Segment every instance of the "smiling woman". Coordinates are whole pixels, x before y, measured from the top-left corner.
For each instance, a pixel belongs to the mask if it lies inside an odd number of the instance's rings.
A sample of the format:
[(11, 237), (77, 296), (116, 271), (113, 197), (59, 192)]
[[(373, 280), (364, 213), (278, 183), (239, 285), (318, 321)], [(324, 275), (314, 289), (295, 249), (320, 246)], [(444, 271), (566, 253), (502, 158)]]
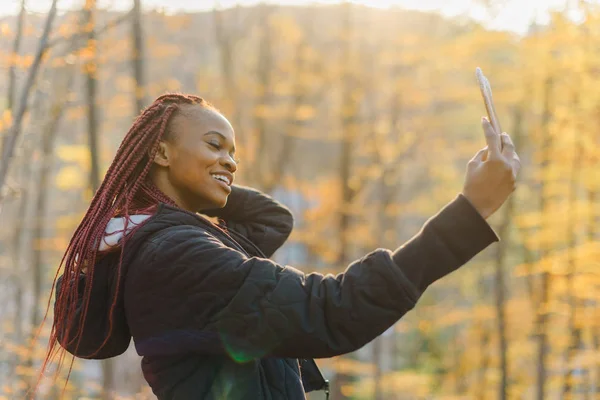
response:
[(172, 118), (168, 137), (159, 143), (153, 167), (150, 171), (150, 178), (157, 188), (174, 200), (177, 205), (191, 212), (217, 207), (225, 207), (237, 167), (235, 159), (235, 140), (234, 131), (229, 121), (213, 108), (203, 107), (194, 104), (180, 107), (179, 113)]
[[(242, 399), (305, 400), (305, 392), (329, 389), (313, 358), (330, 357), (355, 351), (388, 329), (414, 306), (422, 292), (433, 282), (456, 269), (498, 238), (484, 220), (496, 210), (514, 188), (513, 170), (506, 159), (512, 157), (510, 138), (496, 134), (489, 124), (484, 124), (488, 146), (470, 162), (464, 192), (431, 219), (413, 239), (394, 250), (376, 249), (350, 264), (344, 273), (335, 276), (316, 273), (306, 274), (292, 267), (279, 265), (268, 258), (288, 239), (293, 227), (293, 216), (285, 206), (257, 190), (233, 184), (236, 169), (234, 129), (214, 107), (198, 96), (170, 94), (160, 97), (138, 117), (124, 139), (100, 187), (65, 252), (63, 275), (57, 279), (54, 319), (46, 362), (52, 357), (56, 344), (79, 358), (105, 359), (124, 353), (132, 338), (138, 354), (143, 356), (142, 372), (158, 399)], [(500, 140), (504, 142), (505, 154), (500, 154)], [(482, 160), (489, 148), (489, 161)], [(217, 217), (217, 224), (206, 217)]]

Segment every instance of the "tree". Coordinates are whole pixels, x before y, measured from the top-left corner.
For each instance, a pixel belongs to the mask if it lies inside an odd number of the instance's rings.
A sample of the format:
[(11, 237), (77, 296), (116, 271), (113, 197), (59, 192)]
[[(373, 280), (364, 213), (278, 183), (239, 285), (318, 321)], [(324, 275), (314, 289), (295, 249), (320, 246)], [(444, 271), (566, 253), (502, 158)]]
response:
[(49, 120), (42, 132), (41, 139), (41, 159), (36, 184), (37, 190), (35, 206), (35, 214), (33, 218), (33, 240), (34, 248), (31, 267), (32, 295), (33, 300), (30, 321), (31, 330), (28, 356), (25, 362), (25, 366), (33, 371), (35, 359), (35, 349), (39, 344), (37, 340), (39, 338), (42, 319), (40, 306), (43, 298), (46, 278), (44, 256), (47, 239), (46, 235), (47, 229), (48, 195), (50, 191), (49, 182), (51, 175), (51, 168), (54, 157), (53, 151), (60, 121), (68, 104), (69, 93), (73, 80), (73, 71), (70, 65), (57, 72), (56, 80), (63, 84), (56, 88), (58, 95), (49, 110)]
[[(351, 185), (352, 153), (357, 138), (360, 98), (357, 94), (360, 90), (355, 72), (351, 68), (355, 66), (352, 46), (353, 40), (353, 25), (352, 21), (353, 9), (351, 3), (345, 2), (342, 6), (341, 34), (343, 42), (340, 63), (342, 76), (341, 111), (341, 127), (342, 135), (340, 141), (339, 181), (341, 196), (338, 225), (339, 250), (336, 264), (341, 267), (349, 261), (349, 239), (351, 219), (350, 211), (357, 191)], [(342, 372), (336, 372), (333, 382), (332, 393), (332, 399), (337, 400), (349, 397), (343, 391), (344, 385), (348, 385), (352, 378)]]
[(144, 53), (144, 49), (142, 23), (141, 0), (133, 0), (132, 17), (132, 57), (131, 57), (133, 73), (135, 81), (135, 114), (141, 112), (147, 102), (147, 97), (145, 93)]
[[(546, 395), (547, 366), (548, 346), (547, 322), (549, 311), (549, 299), (551, 291), (551, 284), (552, 278), (549, 271), (542, 271), (540, 279), (539, 296), (536, 302), (538, 304), (535, 327), (535, 334), (537, 338), (537, 376), (536, 381), (537, 393), (536, 398), (539, 400), (544, 400)], [(549, 212), (550, 208), (548, 202), (546, 188), (548, 177), (548, 168), (551, 160), (552, 138), (548, 129), (549, 124), (552, 117), (552, 108), (554, 79), (550, 76), (547, 76), (544, 83), (543, 99), (544, 103), (541, 132), (542, 136), (541, 151), (542, 160), (540, 166), (543, 176), (540, 186), (539, 206), (541, 211), (542, 221), (542, 229), (547, 228), (548, 221), (550, 217)], [(540, 258), (544, 258), (548, 253), (543, 249), (540, 253)]]

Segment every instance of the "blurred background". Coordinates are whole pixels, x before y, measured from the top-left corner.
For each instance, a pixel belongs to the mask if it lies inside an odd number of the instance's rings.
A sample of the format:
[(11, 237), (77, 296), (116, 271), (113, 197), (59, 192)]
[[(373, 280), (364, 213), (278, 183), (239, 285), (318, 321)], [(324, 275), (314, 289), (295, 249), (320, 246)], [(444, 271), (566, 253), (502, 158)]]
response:
[[(395, 248), (420, 230), (421, 225), (461, 191), (466, 162), (485, 144), (479, 118), (485, 114), (474, 72), (478, 65), (490, 79), (502, 128), (511, 134), (523, 161), (519, 189), (489, 221), (503, 241), (488, 248), (464, 267), (430, 287), (413, 310), (390, 330), (354, 354), (317, 361), (332, 384), (331, 399), (600, 399), (600, 5), (598, 1), (503, 0), (291, 1), (286, 2), (141, 0), (2, 0), (0, 7), (0, 125), (2, 152), (0, 163), (0, 399), (22, 399), (41, 366), (51, 322), (51, 309), (38, 341), (32, 339), (44, 317), (55, 273), (67, 244), (135, 116), (157, 96), (171, 90), (198, 94), (215, 104), (235, 126), (240, 159), (238, 181), (269, 193), (293, 209), (297, 225), (288, 243), (276, 255), (274, 260), (310, 272), (339, 273), (354, 259), (378, 247)], [(58, 381), (44, 380), (38, 399), (155, 399), (140, 373), (140, 360), (132, 346), (125, 355), (103, 362), (76, 360), (65, 388), (66, 367)], [(308, 395), (312, 400), (326, 397), (320, 392)]]

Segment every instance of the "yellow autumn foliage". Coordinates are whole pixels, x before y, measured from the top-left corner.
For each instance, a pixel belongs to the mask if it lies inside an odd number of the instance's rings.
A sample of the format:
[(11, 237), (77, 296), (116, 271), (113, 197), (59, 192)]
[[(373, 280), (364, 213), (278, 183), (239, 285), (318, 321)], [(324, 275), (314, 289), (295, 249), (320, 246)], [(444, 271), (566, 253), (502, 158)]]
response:
[(57, 174), (54, 181), (57, 188), (61, 190), (83, 189), (87, 186), (86, 175), (84, 171), (81, 167), (71, 166), (66, 166), (61, 169)]

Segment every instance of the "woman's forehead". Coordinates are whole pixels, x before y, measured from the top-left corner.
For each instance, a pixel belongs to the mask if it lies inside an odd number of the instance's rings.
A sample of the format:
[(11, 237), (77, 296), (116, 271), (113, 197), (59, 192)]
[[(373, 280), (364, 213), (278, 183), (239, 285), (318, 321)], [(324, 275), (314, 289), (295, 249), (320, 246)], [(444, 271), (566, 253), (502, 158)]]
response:
[(190, 133), (200, 133), (202, 134), (211, 131), (215, 131), (220, 133), (232, 140), (235, 138), (233, 128), (227, 119), (217, 111), (212, 109), (196, 106), (190, 106), (182, 108), (181, 113), (180, 126)]

